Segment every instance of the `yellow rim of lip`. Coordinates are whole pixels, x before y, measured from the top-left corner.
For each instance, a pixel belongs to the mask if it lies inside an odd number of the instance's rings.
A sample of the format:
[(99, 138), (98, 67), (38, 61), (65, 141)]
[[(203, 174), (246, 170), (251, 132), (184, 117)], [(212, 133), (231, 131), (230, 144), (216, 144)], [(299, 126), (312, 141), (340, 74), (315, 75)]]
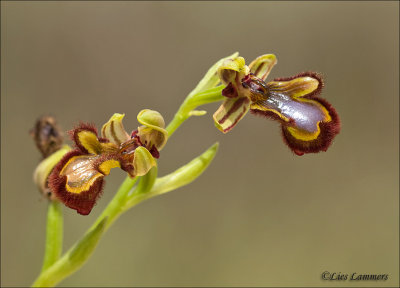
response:
[(103, 177), (104, 176), (101, 172), (98, 173), (88, 181), (84, 183), (81, 187), (72, 187), (68, 185), (68, 174), (67, 177), (67, 181), (65, 186), (67, 191), (71, 193), (78, 194), (82, 193), (83, 192), (88, 191), (93, 184), (99, 177)]
[(317, 104), (322, 111), (325, 117), (325, 119), (317, 122), (317, 131), (313, 132), (307, 132), (297, 129), (294, 127), (288, 127), (287, 129), (292, 135), (294, 137), (297, 139), (304, 141), (312, 141), (316, 139), (317, 139), (321, 132), (320, 125), (321, 122), (330, 122), (332, 119), (327, 109), (317, 101), (311, 99), (297, 98), (296, 99), (302, 102), (313, 103)]

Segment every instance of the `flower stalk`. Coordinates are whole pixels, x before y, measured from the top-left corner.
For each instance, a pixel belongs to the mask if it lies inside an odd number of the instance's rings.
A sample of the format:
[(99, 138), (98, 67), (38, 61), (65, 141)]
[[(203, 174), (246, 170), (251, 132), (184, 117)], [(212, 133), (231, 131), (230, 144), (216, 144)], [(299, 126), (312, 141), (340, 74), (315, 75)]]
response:
[(45, 254), (42, 268), (42, 272), (44, 271), (52, 265), (58, 260), (62, 253), (63, 233), (63, 222), (62, 205), (57, 201), (50, 201), (48, 205), (47, 220), (46, 235), (46, 239)]

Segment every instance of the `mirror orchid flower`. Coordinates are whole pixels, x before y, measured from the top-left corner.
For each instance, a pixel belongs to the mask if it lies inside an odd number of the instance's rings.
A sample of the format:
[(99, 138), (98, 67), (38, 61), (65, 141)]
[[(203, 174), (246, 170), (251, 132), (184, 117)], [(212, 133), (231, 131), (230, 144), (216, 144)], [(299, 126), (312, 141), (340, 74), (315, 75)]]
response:
[(57, 198), (68, 207), (76, 210), (79, 214), (86, 215), (90, 213), (97, 200), (101, 195), (104, 184), (104, 177), (108, 175), (111, 169), (118, 167), (127, 172), (130, 177), (143, 176), (153, 167), (157, 165), (155, 158), (159, 158), (159, 152), (166, 143), (168, 136), (163, 117), (156, 111), (145, 109), (138, 114), (138, 120), (142, 125), (130, 135), (125, 131), (122, 121), (124, 114), (114, 114), (107, 123), (102, 126), (100, 138), (94, 125), (82, 123), (70, 132), (70, 136), (75, 143), (76, 148), (65, 154), (52, 171), (49, 177), (49, 186)]
[(241, 57), (226, 60), (218, 69), (218, 74), (221, 81), (226, 86), (221, 93), (226, 98), (222, 104), (213, 116), (216, 127), (224, 133), (229, 132), (244, 116), (249, 111), (254, 114), (264, 116), (280, 122), (284, 141), (295, 154), (314, 153), (327, 150), (333, 139), (340, 132), (340, 121), (335, 109), (325, 100), (318, 97), (324, 85), (321, 75), (314, 72), (304, 72), (290, 78), (278, 78), (266, 84), (265, 80), (273, 67), (278, 62), (274, 54), (266, 54), (255, 59), (249, 66), (245, 65), (245, 60)]

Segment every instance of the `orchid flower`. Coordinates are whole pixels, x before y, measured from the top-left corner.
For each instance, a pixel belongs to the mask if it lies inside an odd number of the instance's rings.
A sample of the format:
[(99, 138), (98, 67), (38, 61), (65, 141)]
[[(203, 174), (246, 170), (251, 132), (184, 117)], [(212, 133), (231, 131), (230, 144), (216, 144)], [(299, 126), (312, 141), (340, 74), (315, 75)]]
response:
[(159, 152), (167, 141), (167, 132), (164, 128), (165, 124), (163, 118), (158, 112), (146, 109), (141, 111), (138, 115), (138, 120), (142, 125), (130, 135), (125, 130), (122, 124), (123, 114), (114, 114), (108, 122), (103, 125), (100, 138), (96, 128), (92, 125), (82, 123), (70, 132), (71, 137), (77, 147), (66, 154), (55, 167), (49, 177), (49, 186), (57, 198), (67, 206), (76, 210), (79, 214), (86, 215), (90, 213), (97, 200), (100, 196), (104, 185), (104, 177), (109, 174), (111, 169), (118, 167), (127, 172), (131, 178), (144, 175), (153, 167), (157, 165), (155, 158), (159, 158)]
[(229, 59), (218, 69), (218, 74), (221, 81), (226, 86), (221, 93), (226, 99), (213, 116), (216, 127), (224, 133), (229, 132), (244, 116), (249, 110), (254, 114), (263, 116), (280, 121), (284, 141), (293, 152), (300, 156), (306, 153), (315, 153), (327, 150), (336, 134), (340, 132), (340, 121), (335, 109), (325, 100), (318, 97), (324, 85), (322, 77), (314, 72), (304, 72), (290, 78), (279, 78), (267, 83), (264, 81), (277, 61), (274, 54), (266, 54), (257, 58), (247, 66), (243, 58)]

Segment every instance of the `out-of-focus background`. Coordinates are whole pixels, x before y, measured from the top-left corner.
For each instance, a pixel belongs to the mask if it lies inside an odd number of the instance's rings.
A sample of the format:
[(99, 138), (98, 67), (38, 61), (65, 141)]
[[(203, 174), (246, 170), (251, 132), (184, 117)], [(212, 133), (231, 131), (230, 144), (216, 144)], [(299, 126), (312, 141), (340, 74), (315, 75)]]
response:
[[(269, 78), (291, 76), (306, 70), (319, 71), (325, 76), (326, 86), (322, 95), (335, 106), (342, 120), (342, 130), (328, 152), (297, 157), (283, 144), (278, 124), (249, 114), (229, 134), (224, 135), (215, 128), (211, 116), (220, 104), (205, 105), (207, 116), (192, 118), (179, 128), (162, 152), (158, 167), (161, 175), (174, 170), (192, 159), (216, 141), (220, 141), (220, 149), (212, 165), (198, 180), (188, 186), (141, 204), (122, 216), (106, 234), (91, 259), (79, 272), (62, 282), (62, 286), (375, 286), (397, 286), (399, 279), (399, 162), (399, 90), (399, 2), (186, 2), (1, 2), (1, 280), (1, 286), (29, 286), (40, 271), (44, 248), (47, 201), (41, 198), (32, 180), (32, 173), (41, 157), (28, 133), (39, 115), (55, 115), (65, 131), (80, 121), (94, 122), (99, 128), (115, 112), (126, 113), (125, 127), (133, 130), (138, 126), (136, 115), (143, 108), (159, 110), (169, 122), (185, 97), (216, 60), (238, 51), (249, 62), (261, 54), (274, 53), (279, 59)], [(116, 168), (108, 177), (104, 194), (89, 216), (85, 217), (65, 208), (65, 248), (70, 247), (93, 222), (110, 200), (126, 174)], [(322, 281), (321, 274), (325, 271), (347, 274), (389, 274), (388, 281)]]

